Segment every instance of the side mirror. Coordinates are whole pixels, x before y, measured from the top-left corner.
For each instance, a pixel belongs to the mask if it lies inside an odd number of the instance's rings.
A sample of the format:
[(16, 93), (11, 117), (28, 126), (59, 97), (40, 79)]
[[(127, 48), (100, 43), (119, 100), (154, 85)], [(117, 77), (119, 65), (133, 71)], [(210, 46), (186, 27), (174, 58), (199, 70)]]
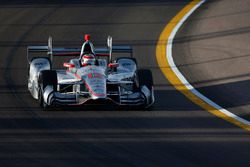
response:
[(119, 67), (119, 63), (109, 63), (108, 66), (110, 68), (115, 68)]
[(67, 68), (74, 68), (75, 66), (75, 64), (69, 63), (64, 63), (63, 66)]

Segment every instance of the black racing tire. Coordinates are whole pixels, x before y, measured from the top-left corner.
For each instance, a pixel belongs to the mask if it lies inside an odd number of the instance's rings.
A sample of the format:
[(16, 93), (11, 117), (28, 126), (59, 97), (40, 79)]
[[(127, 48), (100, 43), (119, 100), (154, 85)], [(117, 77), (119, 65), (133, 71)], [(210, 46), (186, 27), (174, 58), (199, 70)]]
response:
[(139, 86), (140, 87), (144, 86), (143, 85), (147, 86), (150, 91), (152, 90), (153, 84), (153, 79), (152, 72), (150, 70), (146, 69), (140, 69), (138, 70), (137, 71), (137, 78)]
[[(141, 69), (137, 70), (137, 75), (138, 89), (140, 89), (145, 85), (152, 93), (153, 85), (153, 79), (152, 72), (150, 70), (146, 69)], [(142, 105), (144, 110), (147, 109), (145, 110), (150, 111), (152, 108), (152, 106), (148, 106), (148, 103), (143, 104), (145, 105)], [(154, 99), (151, 99), (151, 102), (148, 102), (151, 103), (152, 101)]]
[(49, 109), (49, 105), (44, 102), (43, 95), (43, 91), (41, 87), (39, 87), (38, 98), (39, 106), (45, 111), (47, 111)]
[(58, 81), (57, 78), (57, 74), (55, 70), (44, 70), (40, 72), (38, 81), (40, 86), (41, 86), (42, 90), (43, 89), (48, 85), (52, 85), (55, 92), (57, 89), (57, 85)]
[(42, 72), (41, 70), (38, 81), (39, 85), (38, 96), (38, 100), (40, 107), (42, 107), (43, 110), (47, 110), (52, 106), (50, 106), (46, 103), (44, 102), (43, 95), (43, 91), (46, 86), (51, 85), (52, 85), (55, 92), (57, 89), (57, 75), (56, 71), (52, 70), (43, 70)]

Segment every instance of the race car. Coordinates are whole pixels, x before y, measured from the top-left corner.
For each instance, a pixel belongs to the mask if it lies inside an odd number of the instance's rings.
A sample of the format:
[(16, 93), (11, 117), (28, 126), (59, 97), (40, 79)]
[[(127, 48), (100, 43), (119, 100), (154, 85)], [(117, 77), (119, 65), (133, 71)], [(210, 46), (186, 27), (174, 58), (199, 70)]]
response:
[[(107, 47), (103, 47), (95, 48), (90, 40), (90, 35), (86, 34), (84, 38), (85, 40), (81, 48), (64, 48), (58, 47), (52, 48), (52, 37), (49, 37), (47, 46), (27, 46), (27, 58), (29, 63), (28, 78), (28, 88), (33, 98), (37, 99), (40, 106), (45, 110), (58, 106), (76, 106), (93, 105), (111, 103), (123, 106), (139, 106), (144, 108), (148, 108), (153, 104), (155, 100), (154, 96), (153, 79), (151, 71), (147, 69), (138, 69), (137, 61), (132, 55), (132, 47), (123, 45), (112, 46), (112, 37), (107, 37)], [(62, 69), (53, 68), (53, 61), (55, 58), (60, 56), (73, 58), (62, 64)], [(128, 53), (129, 57), (121, 57), (113, 58), (113, 53)]]

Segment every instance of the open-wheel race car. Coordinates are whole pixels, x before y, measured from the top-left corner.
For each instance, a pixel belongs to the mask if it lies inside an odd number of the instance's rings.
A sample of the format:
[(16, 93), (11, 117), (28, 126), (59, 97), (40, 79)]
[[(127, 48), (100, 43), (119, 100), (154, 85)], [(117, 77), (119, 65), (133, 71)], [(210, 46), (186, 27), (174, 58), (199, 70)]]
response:
[[(58, 47), (52, 48), (52, 38), (49, 37), (48, 42), (48, 46), (27, 46), (27, 58), (29, 63), (28, 80), (28, 89), (33, 97), (33, 98), (37, 99), (40, 105), (44, 110), (56, 106), (69, 106), (95, 104), (113, 103), (118, 105), (133, 106), (140, 106), (144, 108), (150, 107), (154, 102), (154, 98), (153, 79), (151, 71), (147, 69), (138, 69), (137, 63), (136, 59), (132, 57), (132, 47), (123, 45), (117, 46), (112, 46), (112, 38), (108, 36), (107, 43), (107, 47), (94, 48), (89, 35), (85, 35), (85, 40), (81, 48), (60, 48)], [(62, 63), (65, 69), (56, 69), (52, 67), (52, 60), (58, 56), (64, 56), (69, 57), (78, 56), (75, 58), (71, 59), (67, 62)], [(130, 57), (121, 57), (113, 58), (112, 53), (129, 53)], [(38, 56), (33, 56), (38, 54)]]

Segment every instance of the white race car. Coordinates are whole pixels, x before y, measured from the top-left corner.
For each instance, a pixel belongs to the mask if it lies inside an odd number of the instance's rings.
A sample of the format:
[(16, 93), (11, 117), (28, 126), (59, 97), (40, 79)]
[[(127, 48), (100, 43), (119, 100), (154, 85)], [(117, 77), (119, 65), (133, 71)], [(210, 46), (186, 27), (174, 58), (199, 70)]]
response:
[[(90, 41), (90, 36), (85, 34), (85, 42), (83, 43), (82, 48), (52, 48), (52, 38), (49, 36), (48, 46), (27, 46), (27, 58), (29, 63), (28, 82), (28, 89), (33, 97), (38, 100), (39, 104), (44, 110), (54, 106), (84, 105), (91, 104), (101, 104), (111, 102), (118, 105), (139, 106), (146, 108), (150, 107), (154, 102), (154, 97), (153, 80), (151, 71), (147, 69), (137, 69), (137, 64), (136, 59), (132, 57), (132, 47), (128, 46), (112, 46), (112, 38), (108, 36), (107, 47), (94, 49), (93, 45)], [(76, 56), (77, 54), (79, 58), (70, 59), (69, 62), (62, 63), (65, 69), (54, 69), (52, 66), (52, 59), (57, 56)], [(131, 57), (119, 57), (113, 60), (112, 53), (129, 53)], [(34, 52), (33, 56), (30, 55)]]

